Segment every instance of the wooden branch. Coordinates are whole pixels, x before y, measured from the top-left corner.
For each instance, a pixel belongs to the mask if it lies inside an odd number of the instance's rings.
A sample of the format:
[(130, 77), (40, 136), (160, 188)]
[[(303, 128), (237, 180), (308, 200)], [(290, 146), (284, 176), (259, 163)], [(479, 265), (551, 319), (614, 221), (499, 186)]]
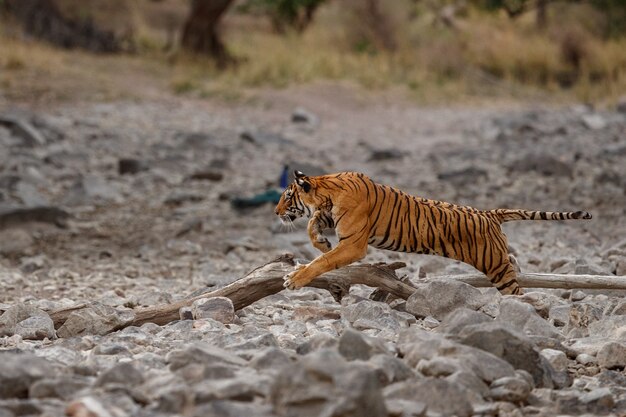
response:
[[(162, 325), (179, 319), (179, 311), (181, 307), (189, 306), (198, 299), (214, 297), (226, 297), (232, 299), (236, 311), (263, 298), (283, 290), (283, 278), (287, 273), (292, 271), (295, 263), (292, 255), (284, 255), (254, 270), (244, 277), (222, 288), (166, 305), (134, 309), (134, 319), (125, 326), (140, 326), (145, 323), (150, 322)], [(400, 281), (395, 273), (395, 269), (405, 266), (402, 262), (393, 264), (361, 265), (354, 265), (327, 273), (314, 280), (309, 286), (328, 290), (338, 300), (347, 294), (351, 285), (362, 284), (378, 288), (400, 298), (406, 299), (414, 292), (415, 288), (409, 284)], [(73, 312), (89, 306), (85, 304), (80, 304), (72, 307), (50, 312), (50, 316), (55, 324), (55, 328), (59, 328)]]
[[(518, 281), (522, 288), (549, 288), (572, 289), (599, 289), (626, 290), (626, 276), (579, 275), (554, 274), (536, 273), (523, 273), (518, 273)], [(461, 281), (476, 287), (491, 287), (492, 285), (485, 275), (477, 273), (469, 275), (443, 276), (430, 278), (429, 280), (436, 280), (436, 279)]]
[[(133, 313), (133, 319), (121, 326), (110, 331), (133, 325), (138, 326), (149, 322), (163, 325), (179, 319), (179, 310), (183, 307), (192, 305), (195, 300), (220, 296), (231, 299), (236, 310), (243, 308), (267, 296), (278, 293), (283, 290), (283, 277), (293, 270), (295, 263), (292, 255), (284, 255), (252, 271), (242, 278), (224, 287), (169, 304), (135, 309)], [(338, 302), (347, 293), (352, 285), (361, 284), (377, 288), (382, 295), (386, 293), (405, 300), (415, 291), (415, 286), (408, 280), (400, 280), (394, 271), (406, 265), (399, 262), (391, 264), (373, 264), (353, 265), (326, 273), (311, 282), (309, 286), (328, 290)], [(573, 275), (522, 273), (517, 277), (522, 288), (609, 289), (626, 289), (626, 277), (615, 276)], [(419, 284), (439, 279), (461, 281), (477, 287), (490, 287), (491, 284), (483, 274), (435, 277), (428, 280), (420, 280)], [(73, 312), (89, 307), (89, 303), (82, 303), (71, 307), (53, 311), (49, 314), (58, 330)]]

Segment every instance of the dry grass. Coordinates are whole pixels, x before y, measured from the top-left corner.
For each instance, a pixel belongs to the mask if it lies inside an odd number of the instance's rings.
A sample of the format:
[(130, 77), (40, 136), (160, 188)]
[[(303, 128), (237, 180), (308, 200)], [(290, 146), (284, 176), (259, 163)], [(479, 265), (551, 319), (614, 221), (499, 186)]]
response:
[[(471, 12), (461, 22), (457, 31), (434, 23), (434, 16), (425, 11), (410, 21), (399, 18), (406, 15), (406, 9), (389, 11), (389, 18), (395, 31), (384, 34), (394, 40), (394, 51), (379, 47), (372, 34), (357, 28), (346, 2), (332, 2), (320, 11), (315, 24), (303, 34), (278, 35), (271, 32), (270, 26), (258, 18), (232, 15), (225, 22), (224, 38), (230, 50), (240, 61), (238, 65), (225, 71), (218, 70), (210, 60), (164, 50), (172, 36), (172, 25), (179, 25), (186, 12), (175, 0), (154, 3), (147, 0), (131, 0), (127, 6), (129, 15), (120, 26), (133, 22), (134, 42), (138, 49), (135, 55), (97, 56), (77, 51), (61, 51), (44, 45), (0, 36), (0, 85), (6, 97), (19, 99), (112, 98), (160, 91), (202, 97), (219, 97), (231, 100), (240, 100), (248, 89), (268, 86), (277, 88), (320, 80), (350, 80), (368, 89), (405, 88), (420, 101), (445, 102), (498, 96), (517, 99), (584, 100), (610, 104), (626, 93), (626, 39), (606, 41), (600, 39), (592, 22), (577, 26), (566, 21), (580, 19), (585, 10), (575, 10), (561, 20), (552, 19), (553, 23), (544, 33), (537, 32), (531, 19), (523, 18), (512, 22), (505, 17)], [(367, 39), (371, 47), (363, 48), (362, 39)]]

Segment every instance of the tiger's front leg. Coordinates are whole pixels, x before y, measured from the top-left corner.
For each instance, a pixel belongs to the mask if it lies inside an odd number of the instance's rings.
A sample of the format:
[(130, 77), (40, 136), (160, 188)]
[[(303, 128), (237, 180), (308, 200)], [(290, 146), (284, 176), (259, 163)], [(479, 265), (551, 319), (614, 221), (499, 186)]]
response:
[(345, 241), (341, 242), (333, 249), (321, 255), (308, 264), (304, 265), (299, 265), (296, 270), (288, 274), (285, 278), (284, 287), (293, 290), (304, 287), (314, 279), (326, 272), (346, 266), (363, 258), (367, 252), (367, 239), (362, 244), (356, 245), (344, 244)]
[(348, 265), (363, 258), (367, 254), (368, 237), (369, 229), (367, 226), (367, 219), (366, 215), (359, 216), (360, 213), (355, 213), (354, 220), (341, 225), (341, 230), (337, 228), (338, 235), (340, 238), (338, 245), (331, 250), (321, 255), (308, 264), (299, 266), (296, 270), (286, 275), (284, 285), (287, 289), (298, 289), (304, 287), (314, 279), (326, 272)]
[(323, 235), (324, 228), (332, 227), (332, 225), (329, 225), (325, 215), (321, 210), (316, 210), (308, 223), (308, 228), (307, 228), (309, 237), (314, 247), (324, 253), (329, 252), (332, 248), (330, 241)]

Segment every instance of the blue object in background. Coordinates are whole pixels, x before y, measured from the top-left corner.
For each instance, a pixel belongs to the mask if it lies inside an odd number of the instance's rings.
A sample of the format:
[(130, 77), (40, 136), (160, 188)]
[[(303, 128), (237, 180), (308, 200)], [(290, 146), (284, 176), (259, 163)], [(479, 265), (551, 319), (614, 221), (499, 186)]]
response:
[(288, 185), (288, 181), (289, 175), (288, 166), (286, 165), (284, 165), (283, 170), (280, 177), (280, 185), (281, 189), (286, 189)]

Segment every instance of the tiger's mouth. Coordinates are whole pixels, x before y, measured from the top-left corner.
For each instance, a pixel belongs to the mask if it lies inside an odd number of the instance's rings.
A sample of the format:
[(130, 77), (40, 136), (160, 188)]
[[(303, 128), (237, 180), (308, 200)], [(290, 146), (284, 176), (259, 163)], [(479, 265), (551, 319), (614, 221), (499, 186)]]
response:
[(280, 216), (281, 221), (289, 223), (294, 221), (297, 217), (296, 215), (292, 214), (284, 214)]

